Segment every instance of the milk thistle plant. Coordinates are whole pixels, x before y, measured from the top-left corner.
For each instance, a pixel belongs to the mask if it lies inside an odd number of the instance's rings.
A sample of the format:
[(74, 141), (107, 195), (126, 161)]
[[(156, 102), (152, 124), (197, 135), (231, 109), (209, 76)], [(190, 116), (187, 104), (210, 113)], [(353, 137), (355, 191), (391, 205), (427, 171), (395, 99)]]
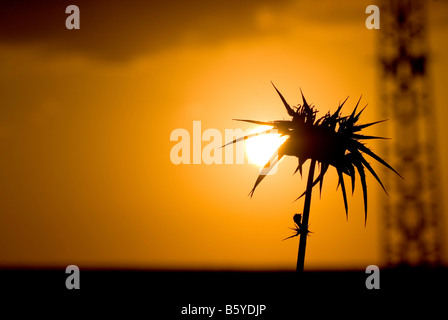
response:
[[(312, 189), (318, 184), (321, 193), (325, 174), (331, 165), (335, 168), (339, 178), (337, 185), (341, 187), (346, 214), (348, 219), (348, 211), (347, 194), (344, 179), (344, 174), (351, 177), (352, 195), (355, 187), (356, 170), (360, 179), (363, 192), (365, 217), (365, 224), (367, 220), (367, 197), (366, 168), (374, 177), (383, 189), (387, 193), (380, 179), (365, 157), (367, 155), (399, 175), (391, 166), (360, 141), (372, 139), (385, 139), (385, 138), (360, 134), (361, 130), (386, 120), (363, 124), (358, 124), (359, 119), (365, 107), (357, 113), (360, 97), (352, 113), (348, 116), (341, 116), (341, 110), (348, 98), (338, 106), (337, 110), (333, 114), (329, 112), (320, 118), (315, 117), (318, 111), (312, 106), (308, 104), (302, 92), (302, 104), (291, 107), (273, 84), (288, 113), (293, 118), (289, 120), (263, 121), (234, 119), (259, 125), (270, 126), (272, 129), (240, 137), (226, 144), (225, 146), (242, 141), (260, 134), (268, 134), (274, 129), (282, 136), (286, 136), (287, 140), (283, 143), (265, 165), (257, 179), (254, 186), (249, 194), (252, 197), (256, 188), (274, 166), (285, 156), (292, 156), (298, 158), (298, 165), (294, 173), (299, 171), (302, 176), (302, 164), (310, 158), (310, 164), (306, 189), (298, 199), (305, 196), (303, 215), (297, 213), (293, 219), (295, 223), (295, 234), (288, 238), (300, 236), (297, 264), (297, 272), (303, 272), (307, 237), (309, 232), (308, 225), (311, 203)], [(316, 163), (320, 166), (320, 172), (314, 180)]]

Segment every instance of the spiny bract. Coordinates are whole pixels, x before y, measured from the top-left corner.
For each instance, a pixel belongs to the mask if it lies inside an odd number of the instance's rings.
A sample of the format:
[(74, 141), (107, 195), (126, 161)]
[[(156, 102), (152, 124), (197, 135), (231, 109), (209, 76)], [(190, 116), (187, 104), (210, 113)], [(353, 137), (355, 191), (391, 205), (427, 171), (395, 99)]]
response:
[[(293, 118), (289, 120), (261, 121), (236, 119), (234, 120), (241, 121), (262, 125), (271, 126), (271, 129), (258, 133), (250, 134), (236, 139), (223, 146), (239, 142), (260, 134), (268, 134), (273, 129), (283, 136), (288, 136), (288, 138), (266, 164), (258, 177), (249, 195), (252, 196), (256, 188), (269, 172), (283, 156), (294, 156), (298, 158), (298, 165), (294, 173), (298, 171), (302, 174), (302, 165), (308, 159), (314, 159), (320, 166), (320, 173), (314, 181), (312, 187), (319, 183), (321, 192), (325, 173), (331, 164), (336, 170), (339, 177), (338, 186), (341, 186), (346, 213), (348, 217), (348, 209), (347, 198), (343, 174), (348, 175), (351, 179), (353, 194), (355, 186), (355, 167), (357, 170), (360, 178), (363, 191), (365, 214), (365, 221), (367, 217), (367, 189), (365, 168), (371, 173), (387, 193), (379, 177), (365, 158), (363, 154), (368, 155), (399, 175), (392, 167), (363, 144), (360, 140), (375, 139), (384, 139), (386, 138), (358, 134), (363, 129), (385, 120), (364, 124), (356, 124), (365, 107), (357, 113), (360, 98), (350, 116), (341, 116), (341, 110), (348, 98), (338, 106), (337, 110), (333, 114), (329, 112), (320, 118), (316, 119), (317, 110), (308, 104), (302, 92), (303, 104), (291, 107), (273, 84), (289, 115)], [(299, 197), (303, 196), (305, 192)]]

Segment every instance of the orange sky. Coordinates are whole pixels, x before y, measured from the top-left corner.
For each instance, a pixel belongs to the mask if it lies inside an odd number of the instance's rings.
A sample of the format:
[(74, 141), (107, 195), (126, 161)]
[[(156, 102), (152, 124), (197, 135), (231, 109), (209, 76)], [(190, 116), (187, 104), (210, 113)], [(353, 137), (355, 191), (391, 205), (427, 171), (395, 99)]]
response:
[[(364, 114), (364, 122), (379, 120), (378, 96), (376, 90), (375, 34), (381, 30), (366, 30), (364, 10), (372, 1), (232, 1), (210, 2), (197, 0), (142, 5), (137, 1), (87, 1), (63, 2), (3, 1), (0, 7), (0, 266), (64, 266), (68, 265), (108, 267), (247, 269), (295, 269), (298, 240), (280, 241), (291, 234), (292, 214), (302, 210), (303, 200), (292, 202), (306, 187), (299, 175), (292, 176), (296, 159), (286, 159), (280, 163), (278, 172), (264, 180), (251, 200), (248, 195), (259, 172), (255, 165), (175, 165), (170, 162), (171, 131), (183, 127), (192, 133), (193, 120), (202, 120), (202, 129), (248, 129), (250, 125), (232, 121), (233, 118), (268, 120), (287, 118), (287, 114), (271, 85), (271, 79), (292, 105), (299, 103), (299, 87), (323, 114), (350, 95), (344, 113), (351, 112), (359, 96), (369, 105)], [(363, 268), (371, 264), (381, 264), (378, 230), (381, 202), (385, 200), (380, 187), (369, 175), (369, 218), (365, 229), (361, 188), (349, 200), (349, 219), (347, 223), (335, 172), (330, 168), (320, 200), (316, 191), (312, 202), (306, 268)], [(431, 47), (434, 90), (439, 124), (448, 121), (446, 83), (448, 47), (447, 1), (431, 1)], [(81, 30), (65, 30), (65, 6), (77, 3), (81, 12)], [(440, 126), (440, 142), (443, 147), (448, 134), (446, 126)], [(446, 148), (441, 148), (441, 165), (448, 162)], [(442, 182), (448, 181), (448, 170), (441, 168)]]

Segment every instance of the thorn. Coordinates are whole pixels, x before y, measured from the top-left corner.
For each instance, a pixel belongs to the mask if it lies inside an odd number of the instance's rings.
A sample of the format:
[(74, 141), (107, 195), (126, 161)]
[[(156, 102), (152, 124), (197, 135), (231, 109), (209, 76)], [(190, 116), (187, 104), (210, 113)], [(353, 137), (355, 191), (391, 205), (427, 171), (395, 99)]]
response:
[(302, 94), (303, 105), (309, 108), (309, 106), (305, 98), (301, 88), (300, 87), (301, 96)]
[(276, 91), (280, 97), (284, 105), (287, 110), (287, 112), (290, 116), (294, 116), (295, 114), (295, 112), (294, 111), (286, 101), (282, 95), (279, 91), (275, 86), (271, 80), (271, 83)]
[(349, 96), (341, 103), (343, 104), (340, 104), (341, 109), (342, 107), (346, 102), (348, 100)]

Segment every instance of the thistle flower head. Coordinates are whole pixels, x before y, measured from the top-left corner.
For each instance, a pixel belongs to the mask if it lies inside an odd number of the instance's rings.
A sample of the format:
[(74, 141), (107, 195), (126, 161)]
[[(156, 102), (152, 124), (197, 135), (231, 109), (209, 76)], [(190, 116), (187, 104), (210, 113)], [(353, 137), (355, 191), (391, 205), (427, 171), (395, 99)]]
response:
[[(340, 104), (334, 113), (329, 112), (320, 118), (316, 117), (317, 111), (313, 106), (309, 105), (302, 92), (302, 104), (291, 107), (273, 84), (291, 119), (287, 120), (263, 121), (235, 119), (240, 121), (270, 126), (283, 136), (287, 136), (288, 138), (266, 164), (258, 177), (250, 193), (251, 197), (258, 185), (277, 162), (284, 156), (295, 156), (298, 160), (298, 165), (294, 173), (298, 171), (302, 174), (302, 164), (309, 159), (316, 160), (320, 167), (320, 172), (313, 182), (312, 187), (319, 185), (321, 192), (325, 174), (330, 166), (335, 167), (339, 178), (338, 183), (341, 187), (346, 214), (348, 217), (348, 209), (346, 189), (344, 179), (344, 174), (351, 178), (352, 194), (355, 188), (356, 170), (358, 173), (363, 191), (365, 214), (367, 220), (367, 189), (365, 168), (372, 174), (384, 190), (387, 193), (380, 179), (364, 156), (367, 155), (398, 174), (390, 165), (378, 156), (361, 141), (372, 139), (386, 139), (381, 137), (362, 135), (359, 131), (385, 120), (364, 124), (357, 124), (365, 107), (358, 112), (358, 108), (361, 98), (358, 101), (352, 113), (348, 116), (341, 116), (341, 110), (347, 99)], [(270, 130), (238, 138), (226, 144), (227, 145), (242, 141), (258, 134), (267, 134)], [(304, 196), (305, 192), (298, 198)]]

